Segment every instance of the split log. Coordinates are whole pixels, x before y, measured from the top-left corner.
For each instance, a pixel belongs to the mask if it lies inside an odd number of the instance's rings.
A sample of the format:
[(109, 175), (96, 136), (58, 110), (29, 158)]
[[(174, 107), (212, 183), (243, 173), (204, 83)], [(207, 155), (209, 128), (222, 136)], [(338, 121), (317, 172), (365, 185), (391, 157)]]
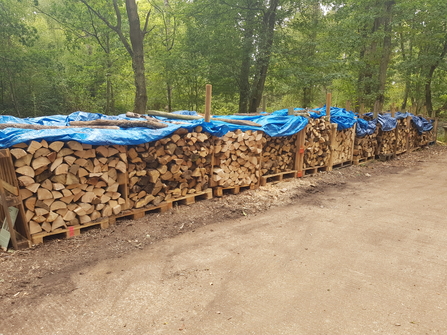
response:
[[(137, 209), (148, 205), (157, 205), (164, 201), (203, 191), (209, 187), (209, 177), (211, 172), (213, 149), (210, 135), (206, 133), (201, 133), (201, 127), (197, 127), (194, 132), (189, 132), (185, 129), (181, 128), (169, 137), (153, 142), (130, 147), (127, 153), (129, 163), (128, 168), (129, 186), (131, 204)], [(110, 210), (114, 211), (113, 205)]]
[(214, 162), (212, 180), (212, 185), (222, 187), (245, 186), (254, 184), (258, 184), (261, 174), (261, 160), (263, 132), (249, 130), (245, 132), (237, 130), (233, 132), (229, 132), (222, 137), (214, 139)]
[(407, 150), (408, 137), (409, 131), (409, 118), (404, 118), (406, 119), (398, 119), (397, 121), (396, 134), (396, 153), (401, 153)]
[(383, 131), (380, 126), (380, 124), (378, 125), (379, 129), (378, 140), (379, 144), (378, 153), (380, 155), (388, 155), (395, 154), (396, 152), (396, 148), (397, 138), (395, 129), (394, 129), (390, 131)]
[(26, 211), (26, 218), (33, 233), (42, 231), (50, 232), (70, 225), (83, 224), (98, 219), (101, 215), (98, 208), (99, 204), (111, 207), (111, 214), (117, 214), (125, 208), (126, 202), (124, 195), (120, 193), (120, 184), (127, 182), (122, 176), (127, 170), (127, 164), (126, 147), (118, 145), (108, 146), (94, 146), (80, 143), (75, 141), (63, 142), (59, 141), (51, 143), (32, 141), (29, 145), (14, 151), (13, 159), (20, 186), (19, 192), (23, 195)]
[(374, 157), (377, 155), (378, 147), (378, 142), (377, 138), (379, 130), (377, 126), (374, 134), (366, 135), (362, 137), (355, 137), (354, 149), (353, 153), (354, 159), (358, 161), (365, 158)]
[(303, 169), (328, 166), (330, 161), (332, 134), (332, 126), (330, 122), (324, 118), (312, 119), (314, 118), (309, 118), (309, 122), (305, 129), (304, 151), (303, 164)]
[(262, 139), (263, 145), (261, 163), (261, 176), (294, 170), (295, 166), (295, 160), (297, 149), (297, 134), (291, 136), (275, 137), (271, 137), (265, 134)]
[(333, 165), (348, 162), (352, 162), (353, 158), (353, 153), (355, 137), (355, 126), (347, 129), (341, 130), (337, 130), (337, 125), (332, 125), (334, 126), (333, 141), (331, 146), (332, 148), (332, 156), (331, 160)]

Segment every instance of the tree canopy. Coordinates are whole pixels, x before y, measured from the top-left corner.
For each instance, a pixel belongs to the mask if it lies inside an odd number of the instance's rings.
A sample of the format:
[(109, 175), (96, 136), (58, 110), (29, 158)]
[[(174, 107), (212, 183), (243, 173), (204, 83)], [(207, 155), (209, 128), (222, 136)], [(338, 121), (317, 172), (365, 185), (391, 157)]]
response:
[(338, 0), (332, 1), (310, 0), (111, 0), (0, 0), (0, 113), (23, 117), (70, 113), (77, 110), (115, 114), (133, 110), (142, 113), (147, 109), (171, 111), (188, 109), (202, 112), (204, 107), (205, 83), (213, 84), (213, 114), (256, 112), (266, 96), (268, 111), (288, 107), (311, 107), (322, 104), (326, 93), (331, 91), (334, 104), (343, 106), (347, 99), (357, 111), (362, 104), (368, 110), (386, 110), (390, 102), (398, 103), (403, 110), (412, 107), (419, 111), (425, 109), (432, 115), (440, 115), (447, 112), (447, 2), (439, 0)]

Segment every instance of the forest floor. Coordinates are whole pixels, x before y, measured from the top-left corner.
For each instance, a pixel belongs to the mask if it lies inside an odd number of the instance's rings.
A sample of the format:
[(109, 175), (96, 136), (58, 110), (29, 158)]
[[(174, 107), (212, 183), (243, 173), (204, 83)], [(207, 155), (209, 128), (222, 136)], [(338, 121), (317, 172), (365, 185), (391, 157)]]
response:
[(150, 214), (139, 220), (121, 220), (108, 229), (92, 229), (74, 239), (53, 240), (23, 251), (0, 253), (0, 289), (1, 307), (0, 334), (190, 334), (447, 334), (447, 247), (447, 146), (432, 146), (385, 162), (375, 161), (263, 187), (233, 195), (198, 202), (189, 206), (181, 206), (162, 214)]

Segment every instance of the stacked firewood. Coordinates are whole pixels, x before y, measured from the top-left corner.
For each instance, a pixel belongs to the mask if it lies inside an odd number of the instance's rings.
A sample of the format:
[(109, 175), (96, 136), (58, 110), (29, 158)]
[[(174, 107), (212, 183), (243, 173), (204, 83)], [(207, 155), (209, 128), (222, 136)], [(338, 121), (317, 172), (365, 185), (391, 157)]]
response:
[(328, 166), (329, 164), (331, 152), (332, 128), (333, 130), (331, 123), (323, 118), (315, 119), (310, 118), (308, 124), (305, 129), (304, 152), (303, 169), (318, 167)]
[(378, 142), (377, 138), (378, 134), (378, 127), (376, 127), (375, 133), (361, 137), (355, 137), (354, 150), (353, 155), (355, 160), (359, 160), (371, 157), (375, 157), (378, 149)]
[(419, 133), (413, 121), (411, 120), (410, 122), (408, 136), (408, 147), (410, 150), (419, 147), (419, 143), (418, 139), (419, 137)]
[(418, 132), (417, 141), (419, 147), (426, 146), (435, 140), (434, 132), (434, 128), (433, 128), (429, 131), (427, 131), (420, 134)]
[(249, 130), (244, 132), (239, 130), (229, 132), (222, 137), (214, 139), (215, 143), (214, 149), (215, 155), (212, 178), (213, 186), (226, 187), (241, 186), (245, 186), (258, 183), (260, 178), (260, 170), (263, 132)]
[(20, 191), (26, 210), (26, 218), (32, 234), (42, 231), (50, 232), (60, 228), (81, 224), (86, 224), (97, 219), (120, 213), (125, 205), (125, 200), (120, 192), (120, 186), (124, 181), (123, 176), (126, 172), (127, 164), (126, 147), (118, 145), (108, 146), (93, 146), (73, 141), (66, 142), (58, 141), (48, 143), (43, 140), (39, 142), (33, 140), (29, 145), (23, 144), (18, 145), (11, 149), (11, 154), (14, 158), (14, 164), (20, 187)]
[(379, 145), (378, 154), (381, 155), (386, 155), (395, 154), (397, 136), (396, 135), (396, 130), (394, 129), (390, 131), (382, 131), (380, 128), (378, 137)]
[(334, 138), (332, 146), (332, 163), (337, 164), (352, 161), (353, 159), (353, 151), (355, 135), (355, 126), (350, 128), (339, 131), (334, 127)]
[(404, 119), (398, 119), (397, 122), (397, 128), (396, 149), (396, 153), (401, 153), (405, 151), (406, 151), (407, 147), (408, 135), (409, 131), (408, 124), (408, 119), (406, 118)]
[(292, 136), (272, 137), (265, 135), (262, 140), (263, 144), (261, 164), (261, 175), (267, 175), (294, 170), (295, 158), (297, 150), (297, 134)]
[(209, 181), (212, 165), (213, 148), (210, 134), (202, 132), (202, 127), (198, 126), (192, 133), (182, 127), (171, 136), (154, 142), (133, 146), (128, 149), (129, 194), (130, 206), (134, 208), (140, 208), (148, 205), (157, 206), (163, 201), (183, 197), (189, 194), (205, 191), (209, 186)]

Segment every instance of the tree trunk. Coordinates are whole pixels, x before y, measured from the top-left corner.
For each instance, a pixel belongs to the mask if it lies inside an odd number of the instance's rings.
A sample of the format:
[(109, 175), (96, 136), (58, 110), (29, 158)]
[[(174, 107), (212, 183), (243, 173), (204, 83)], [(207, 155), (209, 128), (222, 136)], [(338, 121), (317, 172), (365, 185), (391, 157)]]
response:
[(144, 34), (141, 29), (140, 24), (140, 20), (138, 14), (137, 5), (135, 0), (126, 0), (126, 9), (129, 22), (130, 32), (130, 38), (133, 52), (132, 57), (132, 66), (134, 73), (134, 77), (136, 89), (134, 107), (134, 112), (145, 114), (147, 102), (147, 95), (145, 79), (144, 51), (143, 44)]
[(242, 56), (241, 69), (239, 79), (239, 113), (248, 113), (248, 104), (250, 93), (250, 86), (249, 79), (250, 75), (251, 59), (251, 55), (253, 51), (253, 30), (252, 13), (249, 13), (247, 18), (243, 41)]
[(392, 7), (394, 4), (393, 0), (385, 3), (383, 16), (381, 19), (381, 25), (383, 25), (384, 35), (383, 41), (382, 54), (380, 60), (379, 70), (378, 77), (378, 93), (376, 99), (378, 111), (382, 111), (385, 99), (385, 93), (387, 73), (388, 66), (391, 56), (392, 42), (391, 38), (392, 30), (391, 22), (392, 18)]
[(433, 110), (431, 86), (431, 85), (434, 73), (437, 68), (446, 55), (447, 53), (447, 36), (443, 46), (443, 49), (437, 60), (430, 68), (427, 77), (425, 85), (425, 104), (427, 108), (428, 115), (432, 118)]
[(303, 103), (302, 107), (307, 108), (305, 107), (310, 107), (311, 102), (311, 98), (312, 88), (308, 86), (303, 88), (303, 96), (302, 103)]
[(279, 4), (279, 0), (272, 0), (268, 9), (264, 14), (263, 25), (263, 30), (261, 33), (261, 41), (259, 47), (259, 57), (256, 65), (257, 71), (250, 96), (249, 107), (249, 113), (256, 113), (258, 107), (261, 102), (266, 78), (271, 56), (271, 49), (273, 44), (274, 30), (276, 22), (276, 15)]

